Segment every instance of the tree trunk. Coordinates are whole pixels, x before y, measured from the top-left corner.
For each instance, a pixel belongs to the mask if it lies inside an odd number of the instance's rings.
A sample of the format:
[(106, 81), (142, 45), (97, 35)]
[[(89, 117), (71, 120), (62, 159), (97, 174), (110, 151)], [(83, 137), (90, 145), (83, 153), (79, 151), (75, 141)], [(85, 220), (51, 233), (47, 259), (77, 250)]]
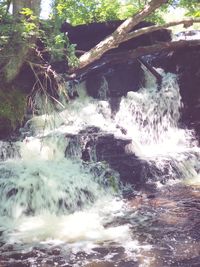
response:
[[(20, 71), (25, 61), (29, 56), (35, 41), (35, 37), (33, 36), (29, 36), (25, 41), (18, 32), (13, 34), (7, 46), (7, 47), (1, 52), (6, 54), (6, 60), (1, 67), (0, 76), (3, 83), (6, 84), (10, 83), (16, 78)], [(41, 0), (13, 0), (13, 15), (16, 19), (21, 17), (20, 16), (20, 12), (22, 8), (29, 8), (33, 11), (35, 15), (39, 16), (40, 14), (40, 8)]]
[(40, 14), (40, 10), (41, 0), (13, 0), (13, 13), (14, 17), (19, 17), (20, 12), (22, 8), (29, 8), (33, 11), (34, 15), (39, 16)]
[(113, 53), (109, 55), (106, 55), (104, 59), (105, 62), (108, 63), (113, 62), (111, 63), (125, 62), (131, 59), (139, 58), (139, 57), (152, 54), (155, 53), (165, 51), (170, 51), (185, 47), (187, 47), (200, 46), (200, 40), (198, 39), (196, 40), (192, 40), (186, 41), (188, 40), (182, 40), (170, 42), (164, 42), (148, 46), (139, 47), (131, 51), (121, 52), (117, 53)]
[(18, 18), (21, 10), (23, 8), (26, 6), (26, 0), (13, 0), (13, 16), (16, 18)]
[(127, 41), (131, 39), (135, 38), (144, 34), (146, 34), (151, 33), (155, 31), (165, 29), (174, 26), (178, 25), (183, 24), (185, 28), (189, 27), (193, 25), (193, 23), (200, 23), (200, 18), (188, 18), (180, 20), (179, 20), (167, 23), (163, 25), (157, 25), (146, 27), (136, 30), (133, 32), (128, 33), (125, 37), (123, 41)]
[[(22, 66), (27, 58), (30, 52), (30, 44), (32, 43), (31, 39), (27, 40), (27, 42), (19, 42), (19, 37), (17, 37), (15, 36), (17, 35), (13, 35), (13, 42), (14, 46), (10, 48), (11, 47), (7, 48), (5, 52), (7, 57), (6, 62), (6, 64), (1, 68), (0, 75), (0, 79), (2, 83), (7, 84), (11, 83), (17, 76), (18, 75), (20, 71)], [(17, 38), (17, 42), (15, 38), (15, 37)]]

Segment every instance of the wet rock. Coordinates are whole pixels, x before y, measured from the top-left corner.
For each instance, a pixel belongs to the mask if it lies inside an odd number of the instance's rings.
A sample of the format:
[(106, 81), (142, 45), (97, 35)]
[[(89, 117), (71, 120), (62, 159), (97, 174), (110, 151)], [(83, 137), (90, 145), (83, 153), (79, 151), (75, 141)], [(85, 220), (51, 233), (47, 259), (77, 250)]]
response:
[(139, 267), (139, 263), (135, 262), (137, 261), (132, 260), (130, 261), (121, 261), (118, 266), (119, 267)]
[[(68, 145), (66, 149), (65, 155), (74, 158), (79, 158), (86, 162), (105, 162), (109, 164), (110, 168), (118, 172), (120, 176), (120, 180), (124, 183), (128, 183), (134, 185), (135, 189), (146, 186), (155, 186), (155, 182), (158, 181), (162, 184), (165, 184), (168, 180), (173, 178), (172, 173), (177, 177), (182, 177), (182, 173), (178, 172), (178, 170), (175, 162), (166, 167), (161, 170), (156, 164), (145, 160), (141, 159), (134, 154), (134, 150), (129, 147), (132, 147), (131, 140), (126, 138), (126, 134), (124, 137), (118, 138), (111, 134), (103, 132), (97, 127), (89, 127), (84, 130), (80, 131), (77, 135), (68, 135), (69, 141)], [(129, 197), (130, 192), (126, 192), (126, 197)], [(109, 172), (108, 176), (112, 176)]]
[(91, 73), (87, 75), (86, 84), (87, 91), (89, 95), (95, 98), (104, 100), (104, 99), (121, 97), (126, 96), (127, 92), (132, 91), (136, 91), (140, 88), (143, 78), (143, 72), (140, 67), (140, 63), (136, 60), (132, 61), (127, 63), (123, 63), (115, 65), (106, 66)]
[(171, 266), (174, 267), (178, 266), (191, 267), (199, 267), (200, 261), (200, 256), (198, 256), (193, 258), (187, 259), (186, 259), (174, 262)]
[[(169, 30), (161, 30), (126, 41), (120, 44), (117, 48), (110, 50), (104, 55), (105, 57), (99, 60), (86, 71), (81, 79), (86, 80), (86, 87), (89, 95), (95, 98), (102, 99), (125, 96), (130, 91), (137, 91), (143, 81), (143, 72), (138, 61), (139, 60), (130, 60), (124, 63), (120, 62), (114, 64), (106, 62), (106, 56), (111, 53), (115, 53), (123, 51), (128, 51), (136, 48), (139, 46), (143, 46), (150, 45), (158, 41), (167, 41), (171, 40), (171, 35)], [(93, 23), (82, 25), (72, 26), (68, 23), (64, 22), (61, 27), (61, 32), (67, 32), (67, 34), (71, 43), (76, 44), (77, 51), (82, 51), (82, 53), (89, 50), (101, 41), (107, 36), (114, 32), (114, 30), (124, 21), (108, 21), (110, 22)], [(152, 26), (153, 23), (142, 21), (131, 30), (134, 30), (145, 27)]]
[(53, 248), (52, 250), (48, 251), (48, 254), (51, 255), (57, 255), (55, 256), (60, 255), (61, 251), (61, 249), (59, 248)]
[(65, 152), (66, 156), (77, 157), (77, 150), (72, 147), (79, 148), (79, 156), (83, 161), (88, 162), (107, 162), (111, 168), (116, 171), (120, 174), (120, 180), (124, 183), (128, 183), (132, 184), (136, 186), (140, 184), (144, 181), (146, 171), (149, 171), (148, 167), (148, 163), (138, 158), (134, 153), (130, 154), (129, 152), (127, 153), (126, 147), (132, 140), (124, 138), (116, 138), (113, 134), (109, 134), (102, 132), (97, 128), (93, 127), (89, 127), (82, 131), (80, 131), (78, 135), (70, 136), (70, 140)]

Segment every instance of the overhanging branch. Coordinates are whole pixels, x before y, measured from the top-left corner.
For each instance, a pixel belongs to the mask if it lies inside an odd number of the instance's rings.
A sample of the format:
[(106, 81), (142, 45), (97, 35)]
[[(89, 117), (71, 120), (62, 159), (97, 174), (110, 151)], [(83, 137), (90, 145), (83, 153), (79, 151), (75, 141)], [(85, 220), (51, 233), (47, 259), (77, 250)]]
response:
[(98, 44), (89, 51), (79, 58), (79, 69), (84, 67), (89, 64), (99, 59), (104, 53), (113, 48), (116, 48), (122, 42), (123, 42), (125, 37), (130, 30), (149, 15), (162, 5), (168, 2), (167, 0), (152, 0), (149, 4), (145, 5), (145, 6), (142, 10), (132, 17), (124, 21), (113, 33)]
[(200, 18), (196, 19), (192, 18), (188, 18), (188, 19), (179, 20), (177, 21), (171, 22), (161, 25), (156, 25), (142, 28), (142, 29), (135, 30), (134, 32), (131, 32), (126, 35), (123, 41), (127, 41), (133, 38), (140, 36), (144, 34), (150, 33), (155, 31), (160, 30), (174, 26), (178, 25), (183, 24), (185, 28), (193, 25), (193, 23), (200, 23)]

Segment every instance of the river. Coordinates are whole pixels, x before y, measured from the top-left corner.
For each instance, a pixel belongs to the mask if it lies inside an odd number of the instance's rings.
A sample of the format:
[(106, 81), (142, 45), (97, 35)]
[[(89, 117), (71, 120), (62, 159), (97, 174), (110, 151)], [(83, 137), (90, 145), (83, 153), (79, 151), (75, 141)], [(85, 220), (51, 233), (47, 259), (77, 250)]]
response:
[[(193, 131), (180, 126), (180, 120), (182, 105), (178, 84), (175, 75), (158, 70), (164, 77), (160, 91), (150, 76), (146, 75), (146, 85), (137, 92), (129, 92), (126, 97), (122, 97), (118, 112), (113, 115), (108, 100), (98, 100), (88, 97), (83, 84), (75, 86), (80, 98), (53, 109), (50, 104), (38, 103), (41, 114), (30, 119), (23, 128), (20, 140), (15, 142), (0, 141), (0, 266), (22, 266), (111, 267), (166, 267), (170, 266), (197, 267), (200, 263), (200, 162), (200, 150)], [(88, 147), (89, 160), (84, 161), (80, 158), (87, 142), (87, 136), (74, 143), (71, 138), (92, 127), (96, 127), (102, 136), (111, 135), (118, 140), (128, 140), (125, 150), (127, 155), (134, 155), (149, 166), (138, 186), (135, 186), (133, 177), (128, 177), (128, 182), (121, 179), (119, 173), (106, 162), (97, 160), (95, 145)], [(105, 83), (102, 92), (106, 90)]]

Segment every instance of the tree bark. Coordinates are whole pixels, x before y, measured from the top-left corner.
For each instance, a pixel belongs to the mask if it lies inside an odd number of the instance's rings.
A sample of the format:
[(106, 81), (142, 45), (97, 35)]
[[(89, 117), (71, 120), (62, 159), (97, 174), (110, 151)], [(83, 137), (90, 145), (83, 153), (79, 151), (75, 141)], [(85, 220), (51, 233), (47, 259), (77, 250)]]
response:
[(19, 17), (21, 9), (24, 8), (28, 8), (32, 10), (34, 14), (34, 15), (39, 16), (40, 14), (40, 10), (41, 0), (13, 0), (13, 16), (17, 18), (18, 17)]
[(6, 49), (6, 53), (5, 51), (7, 57), (6, 60), (6, 64), (1, 68), (0, 72), (0, 76), (2, 83), (7, 84), (11, 83), (17, 76), (19, 73), (23, 64), (28, 57), (31, 50), (30, 48), (30, 44), (33, 43), (33, 39), (30, 39), (25, 42), (20, 42), (15, 40), (15, 37), (13, 40), (14, 46), (11, 48)]
[[(25, 40), (23, 39), (21, 35), (17, 32), (12, 35), (11, 39), (8, 43), (7, 47), (4, 48), (1, 52), (1, 54), (5, 53), (7, 57), (4, 61), (1, 67), (0, 74), (1, 79), (4, 84), (8, 84), (10, 83), (16, 78), (20, 71), (24, 63), (29, 56), (32, 51), (32, 47), (34, 46), (35, 40), (36, 39), (34, 36), (30, 36)], [(22, 8), (29, 8), (33, 11), (35, 15), (39, 16), (40, 12), (40, 8), (41, 0), (13, 0), (13, 16), (16, 18), (20, 18), (20, 12)]]
[(113, 33), (113, 34), (108, 37), (102, 41), (89, 51), (79, 58), (79, 64), (78, 68), (82, 68), (91, 63), (99, 59), (104, 53), (113, 48), (117, 48), (119, 44), (124, 41), (124, 39), (128, 32), (130, 32), (132, 28), (153, 12), (162, 5), (168, 2), (167, 0), (153, 0), (148, 4), (139, 12), (133, 17), (129, 18), (122, 23)]
[(21, 10), (23, 8), (26, 6), (26, 0), (13, 0), (13, 16), (16, 18), (18, 18)]

